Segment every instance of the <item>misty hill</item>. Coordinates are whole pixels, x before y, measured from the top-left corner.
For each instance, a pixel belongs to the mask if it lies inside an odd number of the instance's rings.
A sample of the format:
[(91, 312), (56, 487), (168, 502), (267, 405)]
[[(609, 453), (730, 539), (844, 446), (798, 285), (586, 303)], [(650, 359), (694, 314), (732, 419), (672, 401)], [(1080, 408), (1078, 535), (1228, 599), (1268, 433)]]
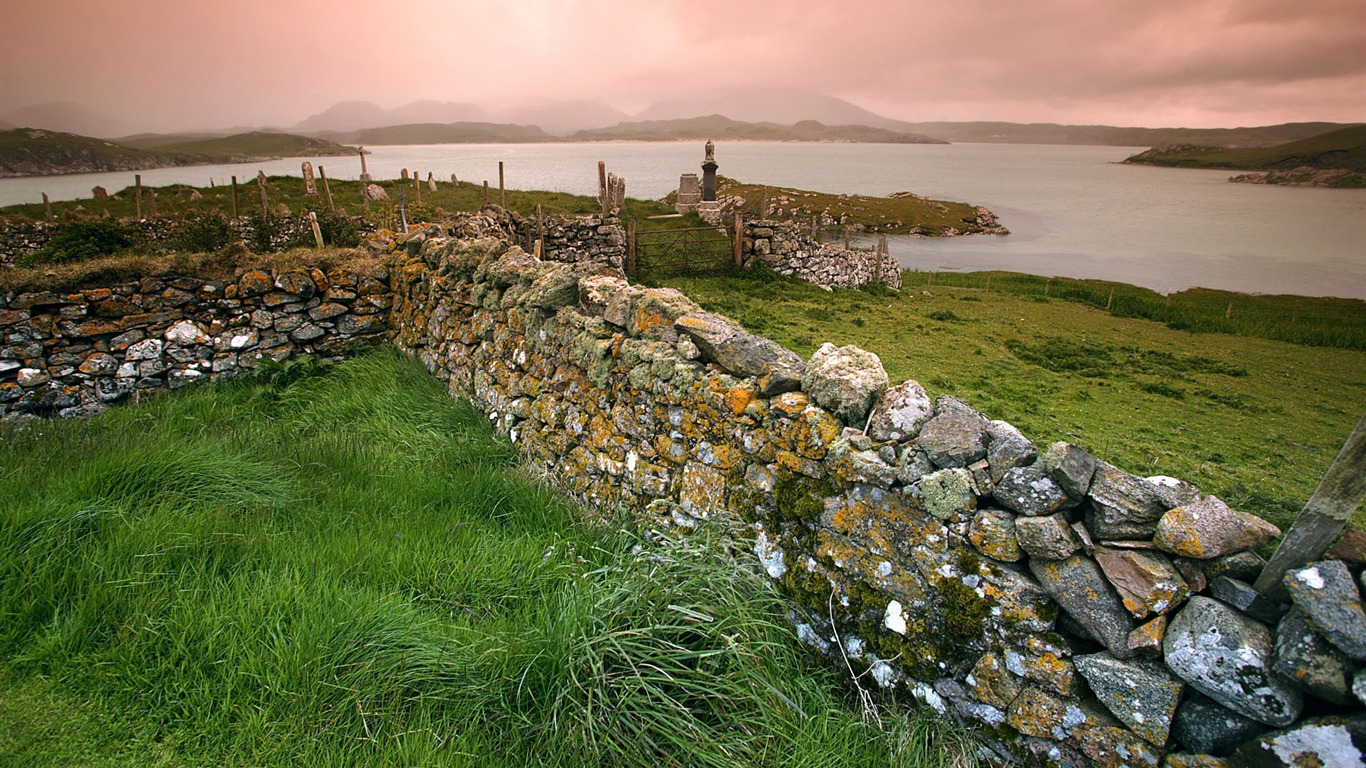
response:
[(581, 101), (562, 101), (510, 110), (502, 114), (502, 119), (508, 122), (525, 125), (535, 125), (552, 134), (567, 135), (580, 130), (591, 130), (613, 126), (629, 119), (628, 114), (597, 102)]
[(684, 119), (643, 121), (622, 123), (611, 128), (577, 132), (569, 138), (574, 141), (597, 141), (620, 140), (655, 141), (714, 139), (780, 141), (826, 141), (872, 143), (921, 143), (940, 144), (948, 142), (925, 136), (860, 125), (828, 125), (812, 120), (804, 120), (788, 126), (765, 122), (757, 123), (743, 122), (720, 115)]
[(447, 124), (423, 123), (418, 124), (394, 125), (340, 133), (326, 133), (321, 135), (334, 141), (357, 144), (396, 145), (461, 143), (520, 143), (550, 141), (555, 139), (536, 126), (480, 122), (459, 122)]
[(40, 104), (15, 110), (0, 116), (6, 125), (4, 129), (9, 130), (18, 127), (27, 127), (84, 136), (115, 137), (128, 133), (130, 126), (124, 121), (73, 102), (65, 101)]
[(370, 102), (362, 101), (347, 101), (336, 104), (320, 113), (311, 116), (293, 126), (291, 130), (298, 133), (314, 135), (329, 132), (344, 132), (384, 126), (400, 122), (390, 112)]
[(980, 122), (919, 122), (898, 124), (905, 130), (922, 133), (952, 142), (1058, 144), (1112, 146), (1159, 146), (1171, 144), (1192, 144), (1227, 147), (1266, 147), (1314, 136), (1343, 127), (1339, 124), (1322, 122), (1296, 123), (1259, 127), (1223, 129), (1152, 128), (1040, 123)]
[(1239, 181), (1304, 185), (1354, 187), (1366, 186), (1366, 124), (1340, 129), (1306, 139), (1263, 148), (1223, 148), (1183, 144), (1151, 149), (1127, 158), (1124, 162), (1172, 167), (1260, 171), (1276, 173), (1271, 179), (1238, 177)]
[(283, 134), (256, 132), (224, 137), (167, 143), (153, 148), (136, 148), (96, 138), (39, 129), (21, 128), (0, 133), (0, 176), (18, 176), (137, 170), (162, 167), (258, 161), (283, 157), (345, 155), (355, 154), (355, 149), (319, 139)]
[(887, 127), (896, 122), (859, 107), (845, 100), (825, 95), (811, 89), (795, 88), (766, 88), (742, 90), (711, 98), (666, 101), (655, 104), (635, 116), (636, 121), (656, 121), (686, 119), (706, 115), (723, 115), (733, 120), (742, 122), (790, 125), (805, 121), (818, 121), (827, 125), (858, 125), (878, 127)]

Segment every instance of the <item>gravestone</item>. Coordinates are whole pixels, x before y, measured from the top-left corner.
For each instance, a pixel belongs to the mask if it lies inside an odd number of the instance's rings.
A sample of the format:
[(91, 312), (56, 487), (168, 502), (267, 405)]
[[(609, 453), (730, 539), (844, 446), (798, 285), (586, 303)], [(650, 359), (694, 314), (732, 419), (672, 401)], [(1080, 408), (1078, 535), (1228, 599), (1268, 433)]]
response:
[(96, 186), (92, 188), (92, 197), (95, 199), (108, 199), (108, 194), (107, 189), (102, 186)]
[(429, 172), (427, 178), (427, 185), (429, 190), (433, 192), (437, 190), (437, 183), (432, 172)]
[(702, 181), (702, 201), (709, 202), (717, 200), (717, 194), (716, 171), (718, 166), (714, 157), (714, 145), (712, 141), (708, 140), (705, 145), (705, 155), (702, 167), (704, 173)]
[(364, 182), (368, 182), (372, 181), (372, 176), (369, 174), (366, 162), (365, 155), (366, 153), (363, 146), (359, 146), (359, 151), (361, 163), (361, 172), (360, 181)]
[(301, 168), (304, 183), (306, 196), (316, 196), (318, 192), (312, 163), (308, 161), (303, 161)]
[(682, 173), (680, 178), (675, 207), (676, 211), (681, 214), (685, 214), (696, 211), (701, 198), (701, 192), (700, 181), (697, 175), (693, 173)]

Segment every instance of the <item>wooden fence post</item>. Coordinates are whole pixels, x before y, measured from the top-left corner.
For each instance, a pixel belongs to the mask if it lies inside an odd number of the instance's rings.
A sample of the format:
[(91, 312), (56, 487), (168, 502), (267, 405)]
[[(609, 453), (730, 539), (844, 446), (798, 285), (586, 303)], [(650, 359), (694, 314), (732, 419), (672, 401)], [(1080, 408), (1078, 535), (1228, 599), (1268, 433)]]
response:
[(1226, 319), (1231, 319), (1233, 308), (1233, 302), (1234, 301), (1230, 300), (1227, 307), (1226, 312)]
[(1115, 289), (1112, 287), (1110, 290), (1109, 295), (1105, 309), (1110, 310), (1112, 309)]
[(1299, 514), (1254, 584), (1256, 590), (1273, 599), (1284, 596), (1283, 575), (1288, 571), (1318, 559), (1342, 532), (1356, 509), (1366, 495), (1366, 415), (1365, 413), (1350, 435), (1311, 498)]
[(743, 214), (737, 210), (734, 217), (734, 222), (735, 232), (733, 248), (734, 248), (734, 261), (736, 269), (742, 268), (743, 264)]
[(315, 244), (318, 249), (324, 247), (324, 243), (323, 238), (315, 212), (309, 210), (308, 217), (315, 240)]
[(257, 180), (263, 219), (268, 217), (269, 213), (266, 187), (267, 181), (263, 169), (258, 172)]
[(486, 180), (484, 180), (483, 185), (483, 206), (487, 207), (490, 203), (490, 195), (489, 182)]
[(318, 165), (318, 172), (323, 188), (329, 211), (335, 214), (335, 209), (332, 196), (330, 192), (330, 186), (326, 175), (324, 166)]
[(421, 205), (421, 185), (418, 172), (415, 170), (412, 175), (412, 179), (414, 186), (415, 204)]
[(1046, 281), (1044, 295), (1046, 298), (1050, 296), (1051, 286), (1054, 278), (1050, 277)]
[(499, 161), (499, 179), (500, 201), (500, 207), (506, 209), (505, 188), (504, 163), (503, 161)]
[(54, 219), (48, 194), (45, 191), (42, 195), (45, 221), (49, 223), (53, 222)]
[[(543, 211), (542, 204), (538, 203), (536, 209), (536, 237), (539, 249), (543, 249), (544, 234)], [(538, 256), (540, 251), (538, 250)]]
[(235, 175), (231, 177), (232, 181), (232, 205), (233, 217), (236, 218), (239, 216), (238, 200), (238, 180)]
[(140, 174), (135, 174), (135, 214), (137, 219), (142, 220), (142, 182)]
[(608, 210), (608, 198), (607, 175), (605, 161), (600, 160), (598, 163), (599, 185), (600, 192), (599, 197), (601, 208), (601, 214), (605, 217)]
[(150, 217), (154, 218), (158, 217), (156, 204), (157, 194), (155, 188), (150, 188), (148, 197), (150, 213)]
[(637, 248), (636, 222), (635, 219), (628, 219), (626, 223), (627, 250), (626, 261), (626, 272), (629, 278), (637, 278), (637, 258), (636, 254)]

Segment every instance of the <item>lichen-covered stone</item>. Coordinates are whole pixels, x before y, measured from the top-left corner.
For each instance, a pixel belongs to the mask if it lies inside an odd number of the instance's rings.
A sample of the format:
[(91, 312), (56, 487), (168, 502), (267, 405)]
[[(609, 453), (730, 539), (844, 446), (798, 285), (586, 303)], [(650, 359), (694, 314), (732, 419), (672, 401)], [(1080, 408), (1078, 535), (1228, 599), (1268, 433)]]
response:
[(1146, 539), (1152, 535), (1166, 508), (1154, 486), (1143, 479), (1103, 462), (1097, 462), (1097, 468), (1087, 496), (1092, 503), (1092, 510), (1087, 519), (1087, 525), (1097, 541), (1109, 541), (1133, 539)]
[(1161, 656), (1162, 648), (1162, 642), (1166, 632), (1168, 621), (1166, 615), (1159, 615), (1134, 629), (1129, 636), (1128, 646), (1135, 656), (1157, 658)]
[(1123, 728), (1108, 726), (1085, 729), (1080, 733), (1082, 751), (1093, 761), (1093, 765), (1103, 768), (1157, 768), (1160, 762), (1160, 753), (1134, 734)]
[(1055, 442), (1040, 456), (1040, 462), (1045, 470), (1063, 489), (1071, 497), (1080, 499), (1086, 496), (1089, 491), (1097, 466), (1096, 460), (1083, 449), (1066, 442)]
[(868, 425), (868, 436), (875, 441), (904, 441), (915, 437), (923, 425), (933, 414), (933, 404), (922, 386), (914, 380), (908, 380), (885, 391), (874, 406)]
[(795, 390), (801, 380), (805, 370), (805, 364), (795, 353), (768, 339), (752, 334), (726, 319), (712, 314), (698, 311), (682, 316), (673, 323), (677, 331), (690, 337), (707, 359), (715, 362), (732, 375), (744, 377), (769, 376), (765, 388), (768, 394)]
[(1105, 579), (1095, 562), (1082, 556), (1074, 555), (1063, 561), (1032, 559), (1029, 563), (1030, 570), (1048, 594), (1116, 658), (1126, 659), (1131, 656), (1127, 638), (1135, 625), (1120, 599)]
[(1031, 516), (1049, 515), (1070, 504), (1071, 500), (1061, 488), (1040, 467), (1033, 466), (1024, 468), (1009, 469), (996, 484), (993, 494), (999, 504), (1019, 514)]
[(826, 343), (821, 346), (811, 358), (802, 377), (802, 388), (816, 404), (829, 411), (851, 426), (863, 427), (877, 397), (887, 388), (889, 380), (878, 356), (854, 346), (839, 347)]
[(953, 398), (940, 396), (936, 401), (936, 415), (924, 424), (915, 442), (935, 466), (946, 468), (957, 468), (966, 467), (986, 457), (987, 443), (987, 420), (978, 412)]
[(1172, 736), (1188, 750), (1222, 757), (1230, 754), (1241, 744), (1269, 730), (1268, 726), (1222, 706), (1214, 701), (1197, 693), (1192, 695), (1179, 705), (1172, 724)]
[(1294, 722), (1304, 705), (1300, 692), (1284, 683), (1271, 672), (1272, 652), (1272, 635), (1265, 626), (1210, 598), (1194, 595), (1170, 622), (1164, 642), (1164, 659), (1169, 668), (1193, 687), (1226, 707), (1268, 725), (1283, 726)]
[(1191, 560), (1198, 563), (1207, 580), (1212, 581), (1222, 576), (1250, 583), (1255, 582), (1266, 564), (1265, 560), (1255, 552), (1249, 551), (1241, 551), (1208, 560)]
[(970, 474), (966, 469), (944, 469), (921, 478), (917, 486), (917, 496), (928, 512), (938, 518), (948, 520), (963, 516), (975, 508), (977, 500)]
[(1026, 686), (1010, 705), (1007, 721), (1011, 727), (1026, 735), (1044, 738), (1055, 737), (1055, 729), (1060, 729), (1067, 715), (1067, 705), (1062, 701), (1036, 688)]
[(1006, 562), (1015, 562), (1022, 558), (1023, 553), (1018, 543), (1015, 528), (1015, 516), (1001, 510), (981, 510), (974, 516), (969, 533), (969, 540), (980, 553), (995, 560)]
[(999, 483), (1006, 472), (1014, 468), (1029, 466), (1036, 461), (1038, 453), (1036, 446), (1030, 441), (1014, 426), (1004, 421), (994, 420), (988, 423), (987, 430), (989, 439), (986, 457), (989, 465), (991, 479), (993, 484)]
[(1206, 754), (1175, 753), (1166, 755), (1163, 764), (1164, 768), (1228, 768), (1228, 762), (1221, 758)]
[(1345, 564), (1340, 561), (1326, 560), (1286, 573), (1283, 581), (1295, 605), (1319, 634), (1354, 660), (1366, 662), (1366, 614), (1363, 610), (1360, 592)]
[(1300, 610), (1296, 609), (1287, 613), (1277, 626), (1272, 669), (1277, 675), (1301, 688), (1310, 694), (1339, 705), (1347, 703), (1350, 667), (1345, 656), (1330, 645), (1315, 632)]
[(1332, 716), (1310, 719), (1289, 728), (1264, 734), (1238, 748), (1229, 759), (1230, 768), (1358, 768), (1366, 764), (1366, 714), (1351, 716)]
[(1250, 584), (1221, 575), (1209, 584), (1209, 592), (1211, 596), (1235, 608), (1252, 618), (1269, 625), (1275, 625), (1286, 612), (1283, 606), (1257, 592)]
[(1124, 605), (1136, 619), (1143, 619), (1154, 614), (1164, 614), (1179, 606), (1189, 595), (1188, 587), (1168, 558), (1160, 553), (1118, 549), (1096, 546), (1093, 554), (1106, 577), (1119, 593)]
[(1102, 704), (1122, 723), (1152, 745), (1162, 747), (1167, 741), (1172, 719), (1185, 685), (1170, 673), (1161, 663), (1138, 659), (1121, 661), (1105, 653), (1077, 656), (1074, 663)]
[(1073, 529), (1061, 513), (1042, 517), (1023, 517), (1016, 520), (1015, 530), (1020, 547), (1031, 557), (1052, 560), (1062, 560), (1077, 552), (1080, 546)]
[(1270, 541), (1280, 535), (1280, 530), (1275, 526), (1252, 515), (1233, 510), (1217, 497), (1211, 496), (1195, 503), (1170, 510), (1163, 514), (1156, 528), (1153, 541), (1160, 549), (1175, 554), (1202, 560), (1214, 558), (1242, 550), (1252, 549)]

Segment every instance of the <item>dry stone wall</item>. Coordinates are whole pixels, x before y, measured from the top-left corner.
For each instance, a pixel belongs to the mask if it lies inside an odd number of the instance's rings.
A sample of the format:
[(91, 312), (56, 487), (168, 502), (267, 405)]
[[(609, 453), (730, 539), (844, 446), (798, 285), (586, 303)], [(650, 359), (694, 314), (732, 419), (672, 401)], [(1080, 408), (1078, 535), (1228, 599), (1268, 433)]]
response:
[(387, 269), (363, 271), (288, 270), (274, 274), (248, 269), (231, 282), (187, 276), (154, 277), (103, 287), (72, 291), (41, 291), (0, 294), (0, 417), (11, 414), (75, 416), (98, 411), (111, 404), (196, 381), (235, 376), (253, 369), (265, 358), (280, 361), (302, 354), (341, 356), (350, 342), (384, 338), (391, 301)]
[(742, 252), (746, 264), (761, 263), (781, 274), (792, 276), (828, 290), (857, 287), (868, 284), (883, 284), (894, 289), (901, 288), (901, 267), (893, 257), (873, 252), (843, 248), (833, 245), (820, 243), (796, 224), (784, 221), (758, 220), (745, 222)]
[(483, 410), (526, 456), (587, 502), (629, 510), (651, 526), (720, 525), (751, 543), (758, 565), (791, 600), (791, 617), (800, 641), (857, 675), (855, 685), (899, 689), (941, 712), (979, 724), (998, 764), (1077, 766), (1359, 765), (1366, 738), (1366, 613), (1362, 612), (1360, 556), (1325, 560), (1287, 574), (1288, 602), (1273, 603), (1250, 588), (1264, 562), (1252, 551), (1278, 532), (1178, 479), (1138, 477), (1068, 444), (1036, 445), (1013, 427), (948, 396), (931, 400), (914, 380), (891, 386), (875, 354), (825, 345), (809, 361), (702, 309), (676, 290), (634, 286), (605, 264), (539, 261), (511, 243), (501, 222), (473, 216), (453, 231), (429, 228), (412, 237), (390, 267), (366, 273), (247, 272), (227, 284), (188, 278), (158, 279), (75, 293), (0, 295), (0, 393), (5, 411), (75, 413), (133, 393), (240, 371), (262, 357), (335, 350), (345, 340), (383, 333)]

